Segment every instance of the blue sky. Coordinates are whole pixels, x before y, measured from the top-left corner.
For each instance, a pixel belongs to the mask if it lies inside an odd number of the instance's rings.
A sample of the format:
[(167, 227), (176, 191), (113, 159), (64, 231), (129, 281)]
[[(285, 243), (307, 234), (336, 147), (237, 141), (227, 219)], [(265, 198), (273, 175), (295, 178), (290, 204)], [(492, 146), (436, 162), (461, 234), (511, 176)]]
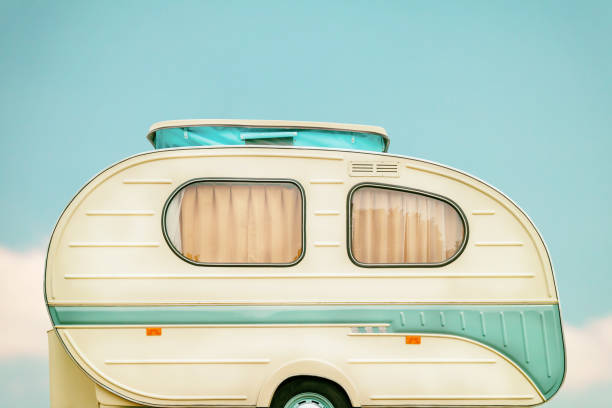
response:
[[(612, 2), (601, 1), (342, 2), (283, 2), (173, 1), (85, 2), (1, 1), (0, 6), (0, 120), (4, 125), (0, 181), (4, 199), (0, 201), (0, 247), (19, 254), (45, 247), (59, 213), (80, 187), (101, 169), (129, 155), (151, 149), (144, 137), (151, 122), (184, 118), (239, 118), (329, 121), (383, 125), (391, 136), (391, 152), (437, 161), (472, 173), (504, 191), (529, 213), (547, 241), (555, 267), (565, 322), (578, 328), (612, 315), (608, 254), (612, 250), (610, 201), (612, 194), (610, 151), (612, 147)], [(607, 406), (600, 392), (590, 392), (591, 406)], [(572, 406), (572, 395), (549, 404), (553, 407)], [(17, 362), (11, 361), (0, 366), (2, 376)], [(40, 360), (32, 371), (41, 375)]]

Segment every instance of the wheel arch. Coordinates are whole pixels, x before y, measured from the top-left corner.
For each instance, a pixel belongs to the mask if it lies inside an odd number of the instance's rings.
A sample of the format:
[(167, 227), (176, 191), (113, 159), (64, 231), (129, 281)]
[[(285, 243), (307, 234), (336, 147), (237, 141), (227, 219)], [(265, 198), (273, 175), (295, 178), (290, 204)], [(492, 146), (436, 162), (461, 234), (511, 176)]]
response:
[(315, 378), (331, 382), (340, 388), (345, 394), (351, 406), (356, 407), (360, 406), (356, 388), (348, 376), (335, 366), (323, 360), (311, 359), (303, 359), (290, 362), (282, 366), (267, 378), (264, 382), (257, 399), (257, 407), (269, 407), (273, 397), (280, 386), (290, 381), (300, 378)]

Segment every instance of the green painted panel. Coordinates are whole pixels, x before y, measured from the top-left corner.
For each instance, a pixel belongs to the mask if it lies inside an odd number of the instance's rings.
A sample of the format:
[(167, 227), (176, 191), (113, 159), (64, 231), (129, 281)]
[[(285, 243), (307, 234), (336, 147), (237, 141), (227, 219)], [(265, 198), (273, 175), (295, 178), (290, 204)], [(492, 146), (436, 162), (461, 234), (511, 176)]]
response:
[(90, 307), (63, 306), (49, 307), (54, 325), (101, 325), (142, 324), (151, 325), (174, 324), (272, 324), (297, 323), (389, 323), (388, 332), (405, 333), (428, 333), (456, 335), (483, 343), (505, 355), (525, 371), (547, 399), (556, 393), (562, 382), (565, 370), (565, 354), (558, 305), (428, 305), (356, 306), (161, 306), (139, 307), (100, 306)]

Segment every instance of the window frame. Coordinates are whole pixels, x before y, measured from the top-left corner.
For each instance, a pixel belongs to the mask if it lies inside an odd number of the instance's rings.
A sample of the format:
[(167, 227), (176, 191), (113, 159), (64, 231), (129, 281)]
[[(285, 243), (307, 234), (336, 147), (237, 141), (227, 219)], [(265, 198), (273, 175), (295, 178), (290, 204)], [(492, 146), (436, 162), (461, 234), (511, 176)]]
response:
[[(188, 180), (177, 187), (166, 200), (162, 212), (161, 222), (163, 235), (166, 242), (174, 254), (187, 263), (198, 266), (217, 267), (289, 267), (297, 265), (304, 258), (306, 251), (306, 197), (304, 188), (297, 180), (291, 179), (267, 178), (239, 178), (217, 177), (203, 177)], [(302, 250), (300, 255), (296, 260), (289, 263), (221, 263), (199, 262), (188, 258), (175, 248), (167, 233), (166, 218), (168, 207), (176, 195), (181, 191), (190, 185), (201, 182), (237, 182), (260, 183), (287, 183), (295, 185), (298, 189), (300, 193), (302, 202), (301, 210), (302, 218), (302, 232), (301, 236)]]
[[(374, 182), (365, 182), (354, 185), (350, 190), (347, 197), (347, 235), (346, 246), (349, 259), (357, 266), (367, 268), (430, 268), (441, 267), (450, 264), (462, 254), (467, 246), (469, 235), (469, 231), (467, 218), (461, 208), (452, 200), (446, 197), (433, 193), (408, 187)], [(435, 263), (362, 263), (355, 258), (352, 251), (352, 197), (357, 190), (366, 187), (371, 187), (397, 191), (406, 192), (436, 199), (444, 202), (448, 204), (457, 211), (464, 228), (463, 240), (458, 250), (453, 256), (442, 262)]]

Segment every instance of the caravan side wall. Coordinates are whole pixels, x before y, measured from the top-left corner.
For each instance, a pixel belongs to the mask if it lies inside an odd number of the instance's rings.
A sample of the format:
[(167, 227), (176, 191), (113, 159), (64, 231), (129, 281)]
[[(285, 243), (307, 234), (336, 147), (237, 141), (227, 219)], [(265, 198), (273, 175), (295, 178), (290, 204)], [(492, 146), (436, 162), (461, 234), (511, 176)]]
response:
[[(67, 351), (97, 384), (128, 400), (151, 405), (193, 405), (268, 406), (277, 384), (294, 375), (310, 375), (328, 378), (344, 388), (353, 406), (460, 405), (533, 405), (548, 399), (559, 389), (566, 369), (556, 287), (545, 245), (526, 215), (497, 190), (463, 173), (427, 162), (392, 155), (318, 149), (238, 147), (234, 148), (196, 148), (156, 151), (129, 158), (100, 173), (78, 193), (60, 218), (50, 244), (46, 270), (46, 297), (53, 323)], [(246, 179), (290, 179), (303, 186), (305, 203), (305, 244), (303, 260), (291, 267), (225, 267), (192, 265), (177, 256), (169, 247), (162, 231), (163, 207), (179, 185), (193, 179), (218, 177)], [(347, 251), (347, 199), (355, 184), (373, 182), (427, 191), (453, 200), (465, 214), (470, 233), (463, 253), (451, 263), (437, 267), (364, 268), (350, 261)], [(397, 167), (397, 172), (356, 176), (350, 169), (355, 162), (386, 163)], [(420, 336), (421, 344), (409, 344), (405, 336)], [(159, 336), (147, 336), (147, 328), (161, 329)]]

